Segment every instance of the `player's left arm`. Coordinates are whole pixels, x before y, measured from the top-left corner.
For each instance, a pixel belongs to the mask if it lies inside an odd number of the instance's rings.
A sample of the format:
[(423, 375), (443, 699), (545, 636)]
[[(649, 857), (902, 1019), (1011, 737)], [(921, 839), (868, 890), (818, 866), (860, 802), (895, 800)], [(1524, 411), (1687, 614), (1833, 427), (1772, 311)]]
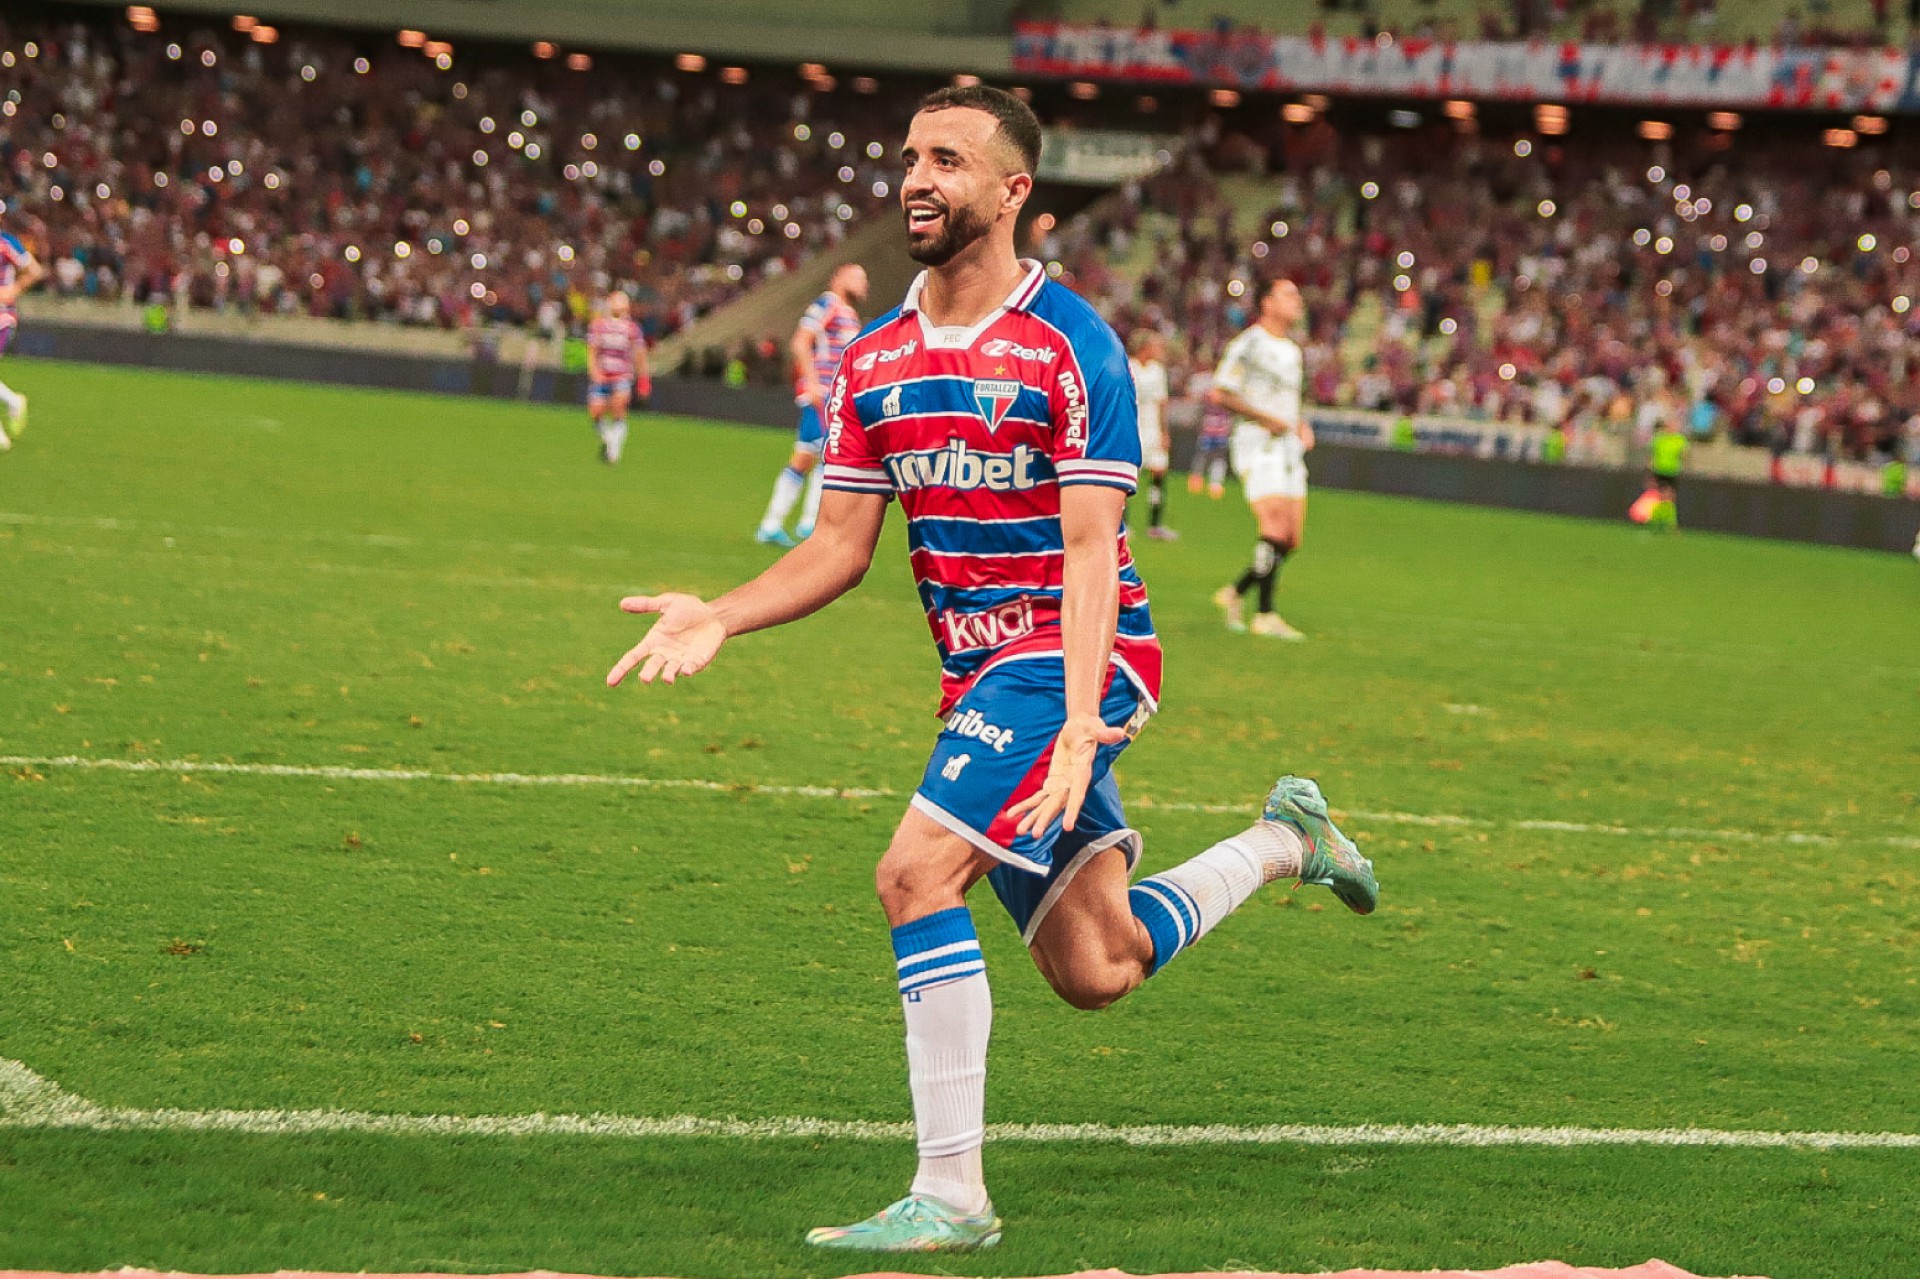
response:
[(1074, 829), (1091, 780), (1098, 748), (1125, 740), (1124, 727), (1106, 725), (1100, 714), (1117, 627), (1119, 602), (1119, 535), (1126, 499), (1135, 487), (1141, 455), (1134, 381), (1116, 338), (1108, 330), (1104, 334), (1111, 346), (1104, 359), (1092, 358), (1080, 370), (1069, 368), (1055, 384), (1053, 397), (1054, 463), (1060, 486), (1060, 518), (1064, 551), (1061, 625), (1065, 674), (1066, 720), (1056, 740), (1045, 781), (1035, 793), (1011, 810), (1021, 834), (1044, 829), (1058, 816), (1067, 830)]
[(633, 394), (645, 407), (650, 401), (653, 390), (653, 383), (649, 348), (645, 336), (636, 326), (635, 339), (632, 345), (632, 357), (634, 372), (634, 385)]
[(1061, 520), (1065, 550), (1063, 580), (1062, 623), (1067, 717), (1054, 745), (1047, 776), (1040, 789), (1012, 809), (1021, 834), (1046, 829), (1057, 816), (1067, 830), (1073, 830), (1091, 782), (1094, 761), (1100, 746), (1117, 744), (1125, 738), (1125, 727), (1107, 725), (1098, 712), (1108, 675), (1118, 616), (1118, 535), (1127, 493), (1119, 488), (1088, 485), (1062, 489)]
[(6, 248), (16, 271), (15, 279), (11, 284), (0, 288), (0, 305), (10, 305), (17, 301), (18, 297), (31, 289), (48, 275), (47, 269), (30, 250), (10, 244)]

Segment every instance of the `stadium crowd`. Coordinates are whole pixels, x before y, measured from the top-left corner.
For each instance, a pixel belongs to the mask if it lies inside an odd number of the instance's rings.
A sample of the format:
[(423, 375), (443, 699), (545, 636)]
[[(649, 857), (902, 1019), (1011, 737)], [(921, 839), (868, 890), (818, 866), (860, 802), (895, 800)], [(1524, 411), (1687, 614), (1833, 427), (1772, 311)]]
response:
[[(1893, 167), (1871, 153), (1785, 139), (1689, 151), (1632, 138), (1497, 139), (1435, 128), (1340, 136), (1325, 119), (1290, 133), (1271, 151), (1243, 137), (1199, 135), (1179, 166), (1056, 229), (1045, 248), (1122, 329), (1155, 326), (1184, 344), (1187, 370), (1208, 369), (1227, 339), (1250, 320), (1251, 281), (1277, 272), (1296, 278), (1307, 294), (1310, 332), (1302, 339), (1315, 402), (1647, 436), (1666, 418), (1743, 443), (1862, 459), (1920, 452), (1920, 167)], [(1232, 198), (1216, 174), (1272, 167), (1255, 204)], [(1147, 253), (1129, 253), (1142, 233), (1164, 239)]]
[[(1458, 14), (1441, 12), (1435, 0), (1318, 0), (1319, 17), (1308, 25), (1305, 34), (1322, 38), (1356, 34), (1365, 39), (1510, 40), (1550, 39), (1608, 43), (1771, 45), (1777, 47), (1870, 47), (1895, 43), (1903, 25), (1910, 34), (1920, 23), (1920, 0), (1903, 0), (1897, 15), (1894, 0), (1877, 0), (1852, 12), (1839, 12), (1831, 0), (1813, 0), (1807, 5), (1776, 0), (1729, 5), (1719, 0), (1481, 0), (1467, 25)], [(1262, 25), (1244, 14), (1195, 12), (1189, 0), (1147, 0), (1135, 25), (1141, 30), (1203, 26), (1223, 35), (1261, 33)]]
[[(737, 83), (660, 62), (576, 67), (510, 49), (448, 56), (375, 38), (293, 31), (270, 43), (216, 26), (140, 33), (122, 23), (1, 23), (0, 190), (9, 229), (26, 232), (62, 293), (461, 328), (492, 322), (577, 331), (596, 292), (622, 287), (652, 341), (839, 240), (857, 219), (891, 207), (898, 133), (919, 87), (861, 94), (758, 73)], [(1920, 454), (1919, 164), (1888, 146), (1829, 149), (1787, 129), (1763, 142), (1724, 133), (1657, 145), (1596, 129), (1565, 138), (1495, 137), (1443, 124), (1414, 129), (1338, 128), (1324, 116), (1248, 136), (1207, 117), (1174, 168), (1051, 230), (1040, 248), (1126, 332), (1148, 325), (1171, 335), (1187, 371), (1204, 370), (1250, 317), (1248, 285), (1262, 275), (1290, 274), (1309, 297), (1308, 370), (1315, 402), (1645, 436), (1664, 418), (1743, 443), (1854, 458)], [(777, 333), (724, 361), (778, 382), (786, 376)], [(1231, 195), (1216, 175), (1262, 174), (1256, 202)]]
[(146, 300), (183, 295), (195, 305), (463, 327), (484, 319), (556, 329), (580, 318), (593, 290), (623, 286), (636, 297), (636, 316), (655, 340), (841, 237), (852, 220), (885, 203), (903, 105), (885, 97), (681, 74), (665, 63), (573, 67), (516, 50), (429, 57), (436, 49), (325, 33), (289, 32), (263, 44), (251, 34), (198, 23), (148, 34), (115, 23), (0, 19), (0, 68), (8, 88), (0, 108), (0, 191), (10, 228), (23, 232), (52, 267), (58, 292)]

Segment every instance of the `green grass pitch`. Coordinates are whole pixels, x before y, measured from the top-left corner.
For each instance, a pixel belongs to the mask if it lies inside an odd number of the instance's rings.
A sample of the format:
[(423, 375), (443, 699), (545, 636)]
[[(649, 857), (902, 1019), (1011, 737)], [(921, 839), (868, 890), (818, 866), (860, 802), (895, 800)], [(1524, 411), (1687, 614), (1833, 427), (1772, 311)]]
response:
[[(0, 463), (0, 755), (632, 776), (889, 790), (887, 798), (97, 770), (19, 761), (0, 770), (0, 1054), (103, 1106), (479, 1115), (585, 1114), (907, 1119), (898, 1009), (870, 873), (935, 733), (934, 656), (912, 596), (897, 516), (866, 585), (815, 619), (734, 644), (708, 673), (674, 688), (605, 690), (603, 671), (640, 631), (613, 603), (635, 589), (723, 590), (771, 560), (750, 534), (787, 444), (777, 433), (642, 417), (626, 464), (604, 469), (578, 411), (7, 361), (7, 380), (34, 396), (33, 428)], [(1135, 1124), (1486, 1124), (1920, 1132), (1919, 680), (1913, 660), (1920, 573), (1902, 558), (1324, 492), (1282, 584), (1283, 612), (1313, 639), (1285, 647), (1225, 635), (1207, 597), (1245, 558), (1249, 517), (1178, 490), (1179, 543), (1136, 546), (1168, 654), (1167, 703), (1120, 769), (1151, 869), (1187, 857), (1243, 820), (1191, 806), (1254, 803), (1277, 772), (1316, 774), (1381, 872), (1383, 909), (1358, 920), (1319, 890), (1268, 893), (1111, 1012), (1076, 1014), (1047, 991), (988, 895), (976, 900), (997, 1001), (989, 1121)], [(868, 1213), (900, 1192), (912, 1164), (908, 1142), (84, 1131), (0, 1126), (0, 1266), (39, 1268), (555, 1270), (727, 1277), (867, 1270), (800, 1247), (805, 1227)], [(1902, 1274), (1920, 1250), (1920, 1150), (1052, 1145), (994, 1144), (988, 1168), (1009, 1232), (998, 1252), (926, 1265), (936, 1273), (1494, 1265), (1546, 1256), (1610, 1266), (1658, 1255), (1697, 1271), (1799, 1278)]]

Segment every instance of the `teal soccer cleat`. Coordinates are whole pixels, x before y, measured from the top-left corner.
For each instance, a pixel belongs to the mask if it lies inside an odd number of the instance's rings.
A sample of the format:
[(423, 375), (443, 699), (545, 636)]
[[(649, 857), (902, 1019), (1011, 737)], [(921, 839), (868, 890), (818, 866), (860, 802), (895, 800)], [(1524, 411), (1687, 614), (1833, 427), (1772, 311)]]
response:
[(773, 530), (763, 529), (758, 530), (755, 535), (756, 541), (762, 544), (773, 545), (787, 549), (791, 549), (797, 546), (798, 542), (782, 528)]
[(1269, 794), (1262, 811), (1263, 820), (1284, 823), (1300, 831), (1307, 845), (1299, 882), (1329, 887), (1340, 901), (1358, 914), (1369, 914), (1377, 907), (1379, 888), (1371, 861), (1360, 854), (1354, 843), (1340, 832), (1329, 816), (1326, 800), (1314, 780), (1286, 775), (1277, 781)]
[(995, 1246), (1001, 1240), (1002, 1222), (990, 1206), (980, 1215), (961, 1214), (938, 1199), (913, 1193), (866, 1220), (847, 1226), (813, 1228), (806, 1236), (806, 1243), (815, 1247), (853, 1251), (893, 1253), (971, 1251)]

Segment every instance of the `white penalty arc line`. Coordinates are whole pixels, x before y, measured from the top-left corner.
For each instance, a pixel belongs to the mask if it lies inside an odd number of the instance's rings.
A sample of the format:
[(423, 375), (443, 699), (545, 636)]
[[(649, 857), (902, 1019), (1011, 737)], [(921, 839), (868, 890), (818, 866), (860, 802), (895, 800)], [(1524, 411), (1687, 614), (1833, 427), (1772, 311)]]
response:
[[(467, 786), (613, 788), (637, 790), (679, 790), (764, 797), (856, 800), (900, 798), (900, 792), (888, 788), (799, 785), (587, 773), (453, 772), (417, 769), (182, 760), (132, 759), (70, 755), (0, 755), (0, 768), (42, 768), (133, 773), (205, 774), (392, 783), (428, 781)], [(1457, 815), (1345, 809), (1336, 811), (1347, 820), (1443, 828), (1499, 828), (1524, 831), (1686, 841), (1833, 846), (1848, 844), (1920, 849), (1920, 836), (1854, 836), (1681, 827), (1635, 827), (1545, 819), (1517, 819), (1497, 822)], [(1145, 796), (1129, 803), (1139, 810), (1217, 814), (1246, 814), (1253, 805), (1160, 800)]]
[[(759, 1119), (550, 1114), (499, 1116), (408, 1115), (335, 1110), (193, 1110), (102, 1107), (73, 1095), (14, 1060), (0, 1058), (0, 1128), (43, 1130), (209, 1132), (280, 1136), (346, 1133), (410, 1136), (701, 1138), (906, 1142), (915, 1137), (912, 1123), (786, 1117)], [(1047, 1144), (1083, 1143), (1154, 1147), (1278, 1145), (1562, 1148), (1590, 1146), (1817, 1149), (1920, 1149), (1920, 1133), (1794, 1132), (1690, 1128), (1638, 1129), (1490, 1125), (1117, 1125), (1071, 1124), (989, 1124), (986, 1139), (992, 1143)]]

